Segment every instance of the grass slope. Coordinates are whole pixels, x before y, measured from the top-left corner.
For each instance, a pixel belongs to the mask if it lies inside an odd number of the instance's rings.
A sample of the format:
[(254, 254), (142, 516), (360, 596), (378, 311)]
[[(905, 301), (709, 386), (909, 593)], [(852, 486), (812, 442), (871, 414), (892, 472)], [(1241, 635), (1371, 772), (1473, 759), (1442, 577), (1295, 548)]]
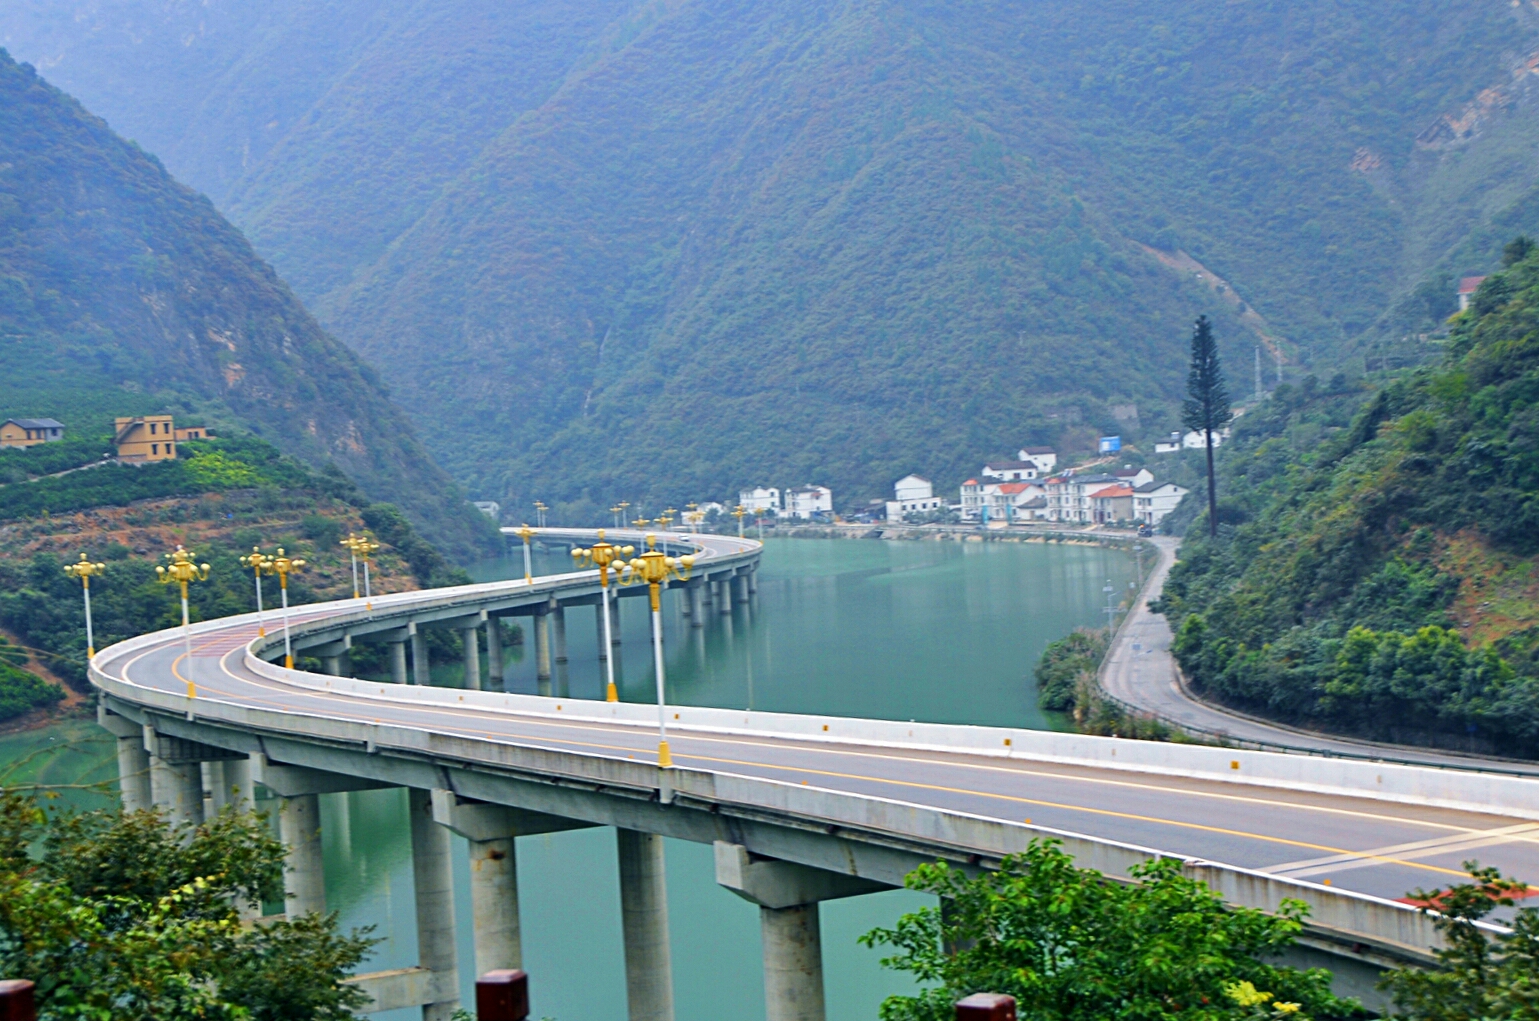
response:
[(1163, 607), (1177, 628), (1176, 653), (1195, 686), (1220, 699), (1304, 723), (1389, 738), (1534, 755), (1539, 736), (1539, 443), (1539, 251), (1485, 282), (1470, 311), (1454, 318), (1446, 363), (1411, 373), (1374, 392), (1343, 428), (1346, 395), (1290, 387), (1242, 419), (1222, 459), (1224, 524), (1216, 541), (1205, 539), (1206, 521), (1193, 526), (1166, 589)]
[(461, 500), (446, 476), (430, 461), (373, 371), (321, 329), (290, 292), (207, 200), (173, 181), (156, 160), (117, 136), (73, 101), (0, 51), (0, 414), (58, 417), (79, 437), (109, 430), (112, 415), (169, 410), (223, 426), (241, 425), (313, 464), (337, 463), (372, 494), (398, 500), (436, 538), (460, 555), (491, 544), (482, 519)]

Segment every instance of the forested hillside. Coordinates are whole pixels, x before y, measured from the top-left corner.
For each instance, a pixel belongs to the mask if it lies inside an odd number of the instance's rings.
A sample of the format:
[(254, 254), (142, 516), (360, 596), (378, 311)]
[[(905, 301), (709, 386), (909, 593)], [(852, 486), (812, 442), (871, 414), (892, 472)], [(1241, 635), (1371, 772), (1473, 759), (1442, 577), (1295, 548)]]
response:
[(1539, 49), (1532, 3), (1344, 0), (1116, 0), (1104, 4), (794, 0), (783, 4), (529, 1), (490, 9), (472, 2), (204, 4), (19, 0), (0, 15), (0, 38), (79, 92), (233, 215), (339, 336), (377, 363), (437, 456), (478, 496), (599, 508), (620, 497), (718, 495), (752, 480), (828, 481), (845, 500), (879, 495), (894, 476), (916, 469), (949, 486), (978, 459), (1032, 441), (1082, 445), (1101, 430), (1146, 437), (1173, 427), (1186, 322), (1203, 309), (1215, 317), (1231, 369), (1248, 368), (1258, 339), (1281, 353), (1287, 378), (1330, 373), (1365, 349), (1413, 362), (1434, 352), (1424, 339), (1451, 309), (1453, 278), (1494, 266), (1502, 237), (1539, 226), (1539, 129), (1530, 56)]
[(1217, 699), (1298, 722), (1409, 742), (1423, 742), (1533, 756), (1539, 748), (1539, 298), (1539, 250), (1524, 238), (1509, 246), (1510, 269), (1486, 279), (1469, 310), (1454, 319), (1445, 362), (1406, 375), (1366, 397), (1344, 385), (1288, 387), (1241, 420), (1221, 460), (1220, 537), (1209, 541), (1205, 523), (1190, 530), (1162, 603), (1177, 630), (1175, 650), (1193, 685)]
[[(316, 466), (336, 463), (373, 497), (398, 501), (430, 534), (463, 557), (493, 545), (485, 524), (423, 451), (405, 417), (390, 403), (376, 374), (324, 331), (208, 200), (174, 181), (154, 158), (116, 135), (72, 100), (0, 51), (0, 416), (50, 416), (64, 422), (71, 436), (89, 442), (109, 434), (113, 416), (166, 411), (233, 433), (250, 431)], [(36, 488), (0, 489), (0, 502), (18, 513)], [(10, 459), (22, 463), (30, 450)]]

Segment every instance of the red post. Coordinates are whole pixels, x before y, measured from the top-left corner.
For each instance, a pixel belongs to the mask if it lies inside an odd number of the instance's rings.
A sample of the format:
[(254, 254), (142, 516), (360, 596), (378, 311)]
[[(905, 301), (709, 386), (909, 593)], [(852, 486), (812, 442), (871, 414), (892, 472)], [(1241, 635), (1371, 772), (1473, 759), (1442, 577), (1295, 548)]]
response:
[(0, 980), (0, 1021), (35, 1021), (36, 1015), (34, 1000), (34, 983), (27, 980)]
[[(481, 976), (476, 982), (476, 1005), (478, 1021), (526, 1021), (529, 1014), (528, 977), (524, 970), (492, 970)], [(0, 1021), (7, 1021), (1, 1016)]]
[(1016, 1000), (1009, 995), (988, 993), (975, 993), (957, 1002), (955, 1006), (955, 1021), (1016, 1021)]

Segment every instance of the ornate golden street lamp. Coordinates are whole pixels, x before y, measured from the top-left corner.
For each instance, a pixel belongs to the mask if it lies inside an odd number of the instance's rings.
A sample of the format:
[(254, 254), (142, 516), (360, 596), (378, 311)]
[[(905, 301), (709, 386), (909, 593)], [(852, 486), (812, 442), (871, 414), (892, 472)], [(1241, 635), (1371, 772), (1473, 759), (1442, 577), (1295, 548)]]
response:
[(743, 519), (748, 513), (747, 509), (740, 504), (730, 513), (737, 518), (738, 528), (738, 534), (739, 538), (744, 538), (744, 530)]
[(293, 661), (289, 621), (289, 606), (287, 594), (288, 575), (299, 571), (307, 565), (303, 559), (289, 558), (283, 547), (278, 547), (276, 556), (270, 559), (272, 568), (279, 578), (280, 582), (285, 650), (285, 667), (293, 669)]
[(188, 587), (190, 582), (207, 580), (210, 570), (209, 564), (196, 564), (191, 553), (179, 545), (175, 551), (167, 555), (172, 562), (167, 566), (156, 565), (157, 580), (163, 584), (179, 584), (184, 635), (185, 653), (188, 669), (188, 695), (191, 699), (196, 695), (194, 683), (191, 677), (191, 644)]
[(694, 563), (694, 555), (673, 558), (655, 550), (649, 550), (627, 564), (621, 578), (622, 584), (642, 582), (649, 586), (650, 603), (659, 718), (659, 736), (658, 763), (660, 767), (671, 767), (672, 763), (667, 738), (665, 684), (660, 597), (661, 585), (670, 578), (687, 580)]
[(349, 550), (351, 563), (353, 598), (359, 598), (360, 594), (357, 555), (358, 557), (358, 537), (350, 531), (347, 537), (339, 541), (339, 545), (343, 546)]
[(543, 528), (546, 524), (546, 511), (550, 508), (540, 501), (533, 502), (537, 512), (537, 521), (538, 527)]
[(616, 523), (617, 528), (622, 527), (625, 520), (625, 515), (627, 510), (631, 505), (629, 501), (621, 501), (616, 504), (618, 512)]
[(535, 532), (525, 523), (514, 534), (518, 535), (523, 541), (523, 549), (526, 585), (532, 582), (531, 547), (531, 541)]
[(262, 553), (258, 547), (253, 547), (252, 553), (241, 557), (239, 562), (244, 566), (253, 571), (255, 583), (257, 613), (259, 628), (259, 637), (265, 637), (265, 625), (263, 617), (263, 607), (262, 578), (264, 574), (270, 576), (274, 573), (272, 566), (272, 558)]
[(364, 594), (366, 605), (366, 611), (372, 611), (372, 602), (370, 572), (372, 556), (381, 548), (381, 544), (374, 540), (366, 533), (356, 539), (353, 547), (356, 557), (363, 562)]
[(659, 528), (666, 531), (678, 513), (675, 508), (666, 508), (657, 520)]
[(618, 696), (613, 673), (613, 648), (609, 607), (609, 587), (608, 577), (610, 566), (633, 553), (635, 548), (628, 546), (615, 546), (605, 542), (604, 530), (598, 530), (598, 541), (590, 548), (574, 548), (571, 553), (575, 561), (594, 564), (600, 573), (603, 628), (605, 647), (606, 680), (606, 701), (617, 702)]
[(617, 530), (620, 526), (620, 516), (623, 511), (623, 507), (617, 504), (608, 510), (612, 514), (614, 526)]
[(93, 631), (89, 585), (90, 577), (99, 576), (105, 571), (106, 564), (98, 562), (91, 562), (86, 554), (82, 552), (77, 563), (66, 565), (63, 569), (66, 574), (80, 579), (82, 583), (85, 621), (88, 645), (88, 661), (94, 657), (94, 635)]

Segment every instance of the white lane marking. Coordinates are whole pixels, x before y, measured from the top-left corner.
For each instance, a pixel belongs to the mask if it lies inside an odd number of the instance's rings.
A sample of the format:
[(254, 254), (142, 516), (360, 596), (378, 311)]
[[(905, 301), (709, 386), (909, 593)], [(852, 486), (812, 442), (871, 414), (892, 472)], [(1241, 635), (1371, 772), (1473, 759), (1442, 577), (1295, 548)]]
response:
[(1481, 831), (1472, 830), (1431, 839), (1368, 849), (1358, 852), (1304, 860), (1267, 867), (1261, 871), (1297, 878), (1379, 864), (1373, 859), (1392, 855), (1404, 859), (1415, 859), (1514, 842), (1538, 843), (1539, 824), (1520, 824)]

